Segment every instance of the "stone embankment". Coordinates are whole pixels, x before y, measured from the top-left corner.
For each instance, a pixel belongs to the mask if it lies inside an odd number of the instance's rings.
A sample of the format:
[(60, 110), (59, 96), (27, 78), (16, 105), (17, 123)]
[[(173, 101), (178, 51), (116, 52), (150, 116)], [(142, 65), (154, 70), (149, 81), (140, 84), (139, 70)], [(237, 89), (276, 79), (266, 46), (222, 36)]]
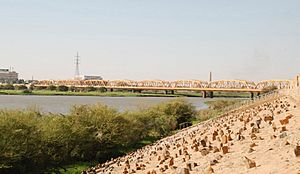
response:
[(83, 173), (92, 174), (130, 174), (134, 173), (153, 174), (167, 173), (176, 174), (181, 174), (242, 173), (300, 173), (300, 111), (296, 100), (289, 96), (282, 95), (281, 97), (258, 103), (250, 107), (234, 111), (221, 117), (207, 121), (191, 128), (183, 130), (175, 135), (165, 138), (152, 145), (147, 146), (123, 157), (118, 158), (96, 166)]

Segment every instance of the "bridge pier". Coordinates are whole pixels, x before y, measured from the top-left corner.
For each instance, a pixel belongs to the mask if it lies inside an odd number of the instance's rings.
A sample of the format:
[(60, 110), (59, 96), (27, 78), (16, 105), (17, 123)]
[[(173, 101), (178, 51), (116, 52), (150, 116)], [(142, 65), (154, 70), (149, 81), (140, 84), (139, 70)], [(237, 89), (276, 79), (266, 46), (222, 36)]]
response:
[(209, 97), (212, 98), (213, 98), (213, 92), (211, 92), (213, 91), (209, 92)]
[(254, 97), (254, 93), (252, 91), (250, 94), (250, 98), (253, 99)]
[(134, 89), (130, 91), (133, 93), (141, 93), (143, 91), (141, 90), (134, 90)]
[(170, 93), (170, 94), (174, 95), (175, 93), (175, 91), (173, 90), (165, 90), (165, 93), (166, 95)]
[(207, 97), (206, 91), (202, 91), (202, 95), (204, 99), (205, 98)]
[(112, 87), (110, 90), (110, 92), (113, 92), (114, 91)]

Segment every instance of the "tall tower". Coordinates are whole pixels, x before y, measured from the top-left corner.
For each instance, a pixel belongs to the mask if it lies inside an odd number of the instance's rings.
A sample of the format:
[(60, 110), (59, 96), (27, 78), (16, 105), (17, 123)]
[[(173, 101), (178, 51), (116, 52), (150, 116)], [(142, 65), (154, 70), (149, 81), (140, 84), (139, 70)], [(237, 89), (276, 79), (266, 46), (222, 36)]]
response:
[(77, 55), (74, 57), (76, 58), (75, 61), (75, 66), (76, 64), (75, 71), (75, 79), (79, 79), (80, 78), (79, 65), (79, 55), (77, 51)]
[(213, 81), (212, 80), (212, 72), (210, 70), (209, 77), (209, 82)]

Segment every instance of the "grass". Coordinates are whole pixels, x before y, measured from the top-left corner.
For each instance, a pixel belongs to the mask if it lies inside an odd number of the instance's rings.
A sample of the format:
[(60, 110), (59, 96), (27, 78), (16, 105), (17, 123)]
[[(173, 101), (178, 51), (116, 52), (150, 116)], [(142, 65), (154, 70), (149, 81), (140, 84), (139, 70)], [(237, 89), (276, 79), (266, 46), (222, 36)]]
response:
[(204, 103), (210, 107), (207, 109), (202, 110), (198, 111), (195, 119), (193, 120), (192, 121), (193, 125), (199, 123), (216, 117), (220, 115), (224, 114), (224, 108), (228, 107), (229, 106), (233, 105), (241, 101), (242, 100), (214, 100), (210, 101), (205, 101)]
[(96, 163), (79, 162), (71, 165), (64, 166), (65, 169), (61, 169), (58, 171), (62, 174), (80, 174), (84, 171), (91, 167), (95, 166), (98, 163), (94, 162)]
[(0, 94), (3, 95), (25, 95), (25, 93), (23, 91), (19, 90), (0, 90)]
[[(182, 96), (189, 97), (202, 97), (202, 93), (198, 92), (175, 92), (175, 94), (167, 94), (160, 92), (161, 93), (158, 92), (146, 91), (142, 93), (137, 93), (121, 91), (109, 92), (100, 92), (96, 91), (88, 92), (71, 92), (69, 91), (65, 92), (61, 91), (41, 90), (34, 90), (29, 93), (25, 91), (21, 90), (0, 90), (0, 95), (40, 95), (53, 96), (57, 95), (62, 96), (92, 96), (113, 97), (178, 97)], [(227, 92), (214, 92), (214, 97), (236, 98), (249, 98), (251, 94), (247, 93)]]
[(250, 97), (250, 93), (242, 92), (214, 92), (213, 95), (215, 97), (219, 97), (234, 98), (248, 98)]
[(153, 137), (146, 137), (146, 138), (136, 143), (135, 143), (131, 146), (126, 149), (122, 153), (126, 154), (127, 153), (134, 151), (143, 147), (147, 145), (149, 145), (153, 143), (158, 140), (157, 138)]
[[(97, 165), (99, 163), (97, 162), (89, 162), (91, 163), (85, 162), (78, 162), (73, 164), (65, 166), (64, 165), (64, 169), (60, 169), (59, 172), (62, 174), (80, 174), (84, 171), (88, 169)], [(125, 154), (134, 151), (143, 147), (147, 145), (149, 145), (153, 143), (158, 140), (157, 138), (153, 137), (148, 137), (138, 142), (133, 144), (133, 145), (128, 147), (128, 148), (121, 152), (119, 153)]]

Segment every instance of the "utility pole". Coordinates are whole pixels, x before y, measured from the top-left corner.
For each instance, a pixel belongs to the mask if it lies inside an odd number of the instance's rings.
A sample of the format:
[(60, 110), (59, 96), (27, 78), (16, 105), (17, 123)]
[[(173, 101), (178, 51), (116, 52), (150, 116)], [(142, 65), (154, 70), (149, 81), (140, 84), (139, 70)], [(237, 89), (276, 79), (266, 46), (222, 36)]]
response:
[(209, 82), (213, 81), (212, 80), (212, 72), (210, 70), (209, 77)]
[(76, 67), (75, 68), (75, 79), (78, 79), (80, 75), (79, 68), (79, 55), (77, 51), (77, 55), (75, 56), (76, 60), (75, 58), (75, 63)]

